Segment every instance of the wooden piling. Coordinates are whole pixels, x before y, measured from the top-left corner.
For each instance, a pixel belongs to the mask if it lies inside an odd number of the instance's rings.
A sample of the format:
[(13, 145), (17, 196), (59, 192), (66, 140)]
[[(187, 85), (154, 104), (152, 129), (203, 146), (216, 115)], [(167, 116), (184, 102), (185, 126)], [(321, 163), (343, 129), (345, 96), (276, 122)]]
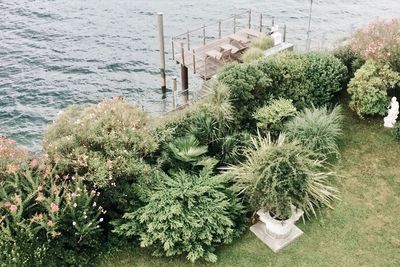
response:
[(274, 26), (275, 22), (275, 18), (273, 17), (272, 16), (271, 26)]
[(189, 94), (188, 89), (188, 69), (186, 66), (182, 65), (181, 66), (181, 85), (182, 93), (181, 97), (182, 97), (183, 103), (185, 106), (188, 102), (188, 98)]
[(171, 41), (172, 55), (172, 59), (175, 60), (175, 55), (174, 42), (174, 38), (172, 38)]
[(195, 49), (192, 50), (193, 60), (193, 73), (196, 74), (196, 60), (195, 53)]
[(190, 51), (190, 37), (189, 30), (187, 30), (187, 50)]
[(283, 39), (282, 37), (283, 42), (286, 42), (286, 24), (284, 24), (283, 29)]
[(159, 13), (157, 14), (158, 20), (159, 39), (160, 49), (160, 58), (161, 64), (160, 68), (161, 80), (161, 86), (162, 90), (166, 90), (166, 82), (165, 63), (165, 56), (164, 37), (163, 17), (163, 13)]
[(263, 26), (263, 17), (261, 12), (260, 17), (260, 32), (262, 32)]
[(233, 21), (233, 33), (236, 33), (236, 14), (234, 14)]
[(219, 33), (219, 39), (223, 38), (222, 37), (222, 22), (220, 18), (218, 25)]
[(248, 12), (248, 28), (251, 29), (251, 9), (249, 9)]
[(173, 99), (172, 101), (173, 109), (176, 109), (176, 99), (177, 83), (177, 79), (178, 78), (174, 77), (172, 79), (172, 87)]
[(206, 43), (206, 37), (205, 26), (203, 23), (203, 45), (207, 44)]
[(184, 45), (182, 41), (181, 44), (181, 54), (182, 64), (185, 65), (185, 56)]

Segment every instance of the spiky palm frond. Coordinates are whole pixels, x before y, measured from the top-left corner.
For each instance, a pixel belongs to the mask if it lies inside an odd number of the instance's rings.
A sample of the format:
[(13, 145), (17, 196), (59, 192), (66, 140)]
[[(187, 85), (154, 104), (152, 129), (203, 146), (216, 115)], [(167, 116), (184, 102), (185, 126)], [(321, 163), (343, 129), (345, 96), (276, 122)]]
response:
[(178, 160), (185, 162), (194, 162), (199, 160), (201, 156), (205, 154), (208, 150), (207, 146), (200, 146), (199, 142), (194, 136), (190, 135), (191, 136), (188, 136), (176, 139), (175, 142), (169, 144), (170, 151), (171, 151), (173, 156)]

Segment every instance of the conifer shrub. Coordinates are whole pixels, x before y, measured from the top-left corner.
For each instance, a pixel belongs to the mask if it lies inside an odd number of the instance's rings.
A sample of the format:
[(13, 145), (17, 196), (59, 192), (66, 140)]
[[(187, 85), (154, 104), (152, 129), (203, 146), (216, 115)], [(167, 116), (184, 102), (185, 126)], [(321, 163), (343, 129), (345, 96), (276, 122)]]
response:
[(361, 118), (368, 115), (384, 115), (390, 102), (387, 93), (388, 90), (395, 87), (400, 80), (400, 74), (395, 72), (387, 65), (383, 65), (375, 61), (369, 60), (355, 73), (354, 77), (350, 82), (348, 86), (348, 92), (350, 95), (350, 101), (349, 105), (351, 109), (357, 113)]
[(205, 167), (203, 171), (196, 175), (182, 171), (177, 171), (170, 176), (161, 173), (156, 186), (148, 189), (144, 206), (133, 212), (125, 214), (122, 220), (115, 222), (115, 232), (126, 237), (139, 237), (141, 247), (149, 247), (155, 256), (170, 256), (182, 255), (192, 262), (201, 259), (212, 262), (218, 260), (215, 251), (219, 245), (231, 243), (243, 231), (244, 207), (237, 198), (236, 193), (231, 187), (230, 183), (226, 176), (211, 176), (211, 167)]
[(342, 110), (340, 106), (336, 106), (331, 110), (326, 107), (314, 108), (316, 107), (306, 108), (303, 111), (299, 113), (285, 125), (286, 135), (290, 140), (297, 140), (304, 146), (314, 152), (318, 158), (322, 159), (332, 157), (340, 158), (340, 152), (338, 142), (343, 134), (342, 128), (343, 118)]
[(272, 135), (277, 136), (283, 130), (284, 124), (287, 120), (296, 115), (297, 111), (293, 104), (291, 100), (282, 99), (271, 100), (270, 104), (264, 106), (258, 109), (254, 115), (257, 121), (257, 127), (262, 130), (266, 132), (271, 132)]
[(84, 178), (87, 185), (92, 189), (101, 189), (101, 203), (111, 212), (107, 215), (113, 217), (126, 210), (132, 208), (135, 204), (135, 196), (131, 188), (140, 175), (148, 175), (151, 171), (151, 167), (148, 162), (153, 152), (157, 149), (158, 145), (150, 130), (147, 115), (135, 106), (129, 104), (120, 97), (102, 101), (98, 104), (85, 107), (73, 106), (64, 111), (48, 129), (44, 139), (44, 150), (49, 164), (55, 166), (55, 171), (61, 176), (70, 179), (72, 175), (76, 174)]

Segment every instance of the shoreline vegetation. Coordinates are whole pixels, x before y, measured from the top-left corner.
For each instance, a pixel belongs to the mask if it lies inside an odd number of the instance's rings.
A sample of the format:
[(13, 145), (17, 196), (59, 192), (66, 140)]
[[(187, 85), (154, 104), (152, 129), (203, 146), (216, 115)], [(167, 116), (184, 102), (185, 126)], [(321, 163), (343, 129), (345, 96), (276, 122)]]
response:
[[(399, 148), (399, 122), (393, 129), (383, 128), (383, 119), (391, 97), (397, 95), (400, 88), (400, 18), (387, 21), (376, 21), (356, 32), (349, 43), (332, 51), (303, 53), (285, 52), (266, 59), (254, 51), (244, 63), (227, 65), (218, 75), (211, 88), (210, 95), (181, 110), (174, 111), (156, 119), (120, 98), (107, 99), (97, 104), (69, 107), (49, 126), (44, 137), (42, 156), (31, 155), (9, 139), (0, 137), (0, 266), (80, 266), (89, 265), (112, 266), (186, 266), (190, 262), (200, 266), (257, 266), (274, 265), (335, 266), (340, 265), (395, 266), (400, 264), (400, 228), (398, 224), (400, 197), (400, 173), (396, 165)], [(254, 213), (260, 209), (266, 210), (281, 220), (291, 217), (292, 205), (304, 211), (306, 216), (297, 224), (306, 234), (276, 255), (249, 231), (249, 226), (258, 220)], [(270, 40), (261, 40), (253, 46), (270, 47)]]

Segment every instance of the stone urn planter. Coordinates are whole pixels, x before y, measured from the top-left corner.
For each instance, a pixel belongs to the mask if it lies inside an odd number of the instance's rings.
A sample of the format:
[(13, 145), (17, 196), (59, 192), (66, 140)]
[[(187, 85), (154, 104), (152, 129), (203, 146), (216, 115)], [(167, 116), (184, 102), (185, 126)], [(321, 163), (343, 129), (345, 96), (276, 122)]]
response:
[(303, 211), (297, 209), (292, 205), (291, 209), (292, 213), (291, 217), (286, 220), (277, 220), (271, 216), (270, 212), (264, 210), (260, 210), (256, 213), (259, 217), (259, 220), (264, 223), (265, 227), (265, 233), (276, 239), (284, 239), (288, 237), (291, 233), (295, 226), (295, 222), (303, 215)]
[(256, 213), (259, 217), (259, 222), (250, 227), (250, 230), (264, 243), (268, 246), (275, 252), (277, 252), (292, 242), (301, 235), (304, 233), (297, 227), (296, 228), (295, 222), (303, 215), (303, 211), (292, 206), (292, 213), (291, 217), (286, 220), (278, 220), (272, 217), (269, 212), (261, 209)]

